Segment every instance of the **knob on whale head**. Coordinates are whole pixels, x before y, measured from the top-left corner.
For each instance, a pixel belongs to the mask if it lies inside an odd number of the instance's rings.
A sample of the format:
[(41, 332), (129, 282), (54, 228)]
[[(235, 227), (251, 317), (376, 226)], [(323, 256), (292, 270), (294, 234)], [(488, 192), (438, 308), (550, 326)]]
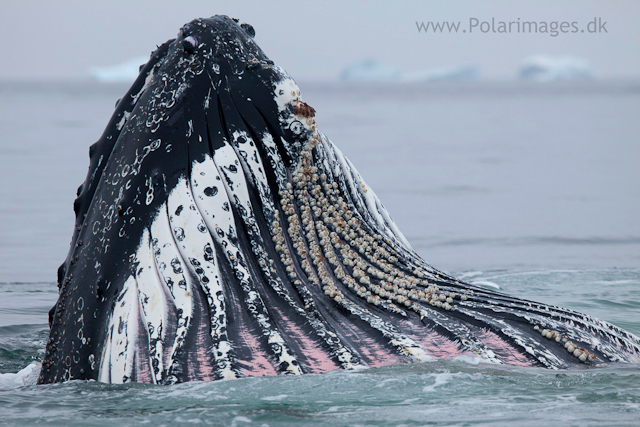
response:
[(184, 25), (177, 36), (174, 49), (178, 54), (181, 50), (184, 55), (198, 55), (203, 59), (217, 62), (222, 61), (248, 65), (260, 62), (273, 64), (254, 41), (255, 31), (251, 25), (246, 23), (239, 23), (240, 20), (223, 15), (217, 15), (210, 18), (198, 18)]

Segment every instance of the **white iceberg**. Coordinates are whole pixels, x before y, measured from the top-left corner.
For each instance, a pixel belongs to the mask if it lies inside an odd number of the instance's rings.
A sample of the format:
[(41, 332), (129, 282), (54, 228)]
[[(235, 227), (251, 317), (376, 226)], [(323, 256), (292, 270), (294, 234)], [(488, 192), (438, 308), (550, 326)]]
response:
[(101, 83), (131, 83), (138, 77), (141, 64), (146, 64), (149, 58), (141, 56), (133, 58), (122, 63), (111, 66), (101, 67), (93, 67), (88, 71), (93, 79)]
[(564, 56), (557, 56), (535, 55), (524, 59), (521, 64), (519, 74), (520, 78), (529, 80), (544, 81), (560, 80), (579, 79), (587, 79), (592, 77), (592, 70), (589, 63), (586, 59)]
[(393, 67), (381, 64), (372, 59), (367, 59), (360, 62), (349, 66), (342, 71), (340, 78), (347, 81), (398, 81), (402, 79), (402, 75), (401, 71)]

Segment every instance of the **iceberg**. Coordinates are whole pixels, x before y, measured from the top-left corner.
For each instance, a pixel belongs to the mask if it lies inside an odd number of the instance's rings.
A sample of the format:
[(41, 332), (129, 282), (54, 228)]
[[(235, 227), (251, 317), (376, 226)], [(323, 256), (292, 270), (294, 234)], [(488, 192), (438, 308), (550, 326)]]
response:
[(347, 81), (398, 81), (402, 79), (402, 73), (397, 69), (393, 67), (381, 64), (372, 59), (365, 59), (365, 60), (347, 67), (342, 72), (340, 78)]
[(101, 83), (130, 83), (134, 81), (139, 74), (140, 65), (148, 63), (148, 57), (141, 56), (133, 58), (122, 63), (111, 66), (101, 67), (93, 67), (88, 71), (93, 79)]
[(564, 56), (557, 56), (535, 55), (526, 58), (522, 61), (519, 73), (520, 78), (528, 80), (544, 81), (578, 79), (587, 79), (592, 77), (592, 72), (590, 64), (586, 59)]

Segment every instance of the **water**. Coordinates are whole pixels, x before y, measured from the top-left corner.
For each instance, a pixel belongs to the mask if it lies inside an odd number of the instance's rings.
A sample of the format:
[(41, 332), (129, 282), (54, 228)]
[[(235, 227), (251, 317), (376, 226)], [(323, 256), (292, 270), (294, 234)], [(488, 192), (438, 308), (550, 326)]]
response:
[[(640, 416), (640, 368), (625, 366), (559, 372), (533, 368), (525, 369), (482, 364), (479, 360), (461, 358), (431, 363), (373, 369), (357, 372), (336, 371), (323, 375), (254, 378), (206, 383), (188, 383), (175, 386), (115, 385), (79, 381), (45, 386), (22, 385), (30, 378), (0, 375), (0, 424), (97, 425), (103, 426), (195, 424), (226, 425), (319, 425), (351, 426), (360, 425), (540, 425), (546, 423), (571, 426), (612, 425), (631, 426)], [(573, 271), (467, 273), (465, 279), (493, 284), (508, 293), (530, 297), (584, 311), (608, 320), (636, 334), (640, 334), (640, 270)], [(0, 284), (0, 298), (4, 302), (0, 311), (0, 368), (2, 372), (16, 372), (41, 356), (47, 336), (46, 313), (56, 297), (55, 285), (31, 284)]]
[[(418, 252), (433, 265), (486, 287), (596, 315), (640, 336), (640, 221), (636, 218), (640, 207), (640, 145), (636, 144), (640, 128), (640, 84), (636, 82), (585, 82), (537, 85), (514, 83), (472, 83), (461, 85), (301, 85), (304, 99), (317, 110), (318, 125), (346, 153), (378, 194)], [(297, 377), (258, 378), (171, 386), (109, 385), (86, 381), (35, 387), (32, 362), (40, 359), (47, 337), (47, 312), (56, 300), (55, 270), (66, 255), (73, 224), (72, 201), (88, 167), (88, 146), (99, 137), (117, 99), (127, 88), (83, 83), (0, 84), (0, 300), (0, 425), (97, 425), (182, 424), (245, 425), (635, 425), (640, 417), (640, 367), (621, 366), (560, 372), (487, 365), (472, 359), (443, 360), (433, 363)]]

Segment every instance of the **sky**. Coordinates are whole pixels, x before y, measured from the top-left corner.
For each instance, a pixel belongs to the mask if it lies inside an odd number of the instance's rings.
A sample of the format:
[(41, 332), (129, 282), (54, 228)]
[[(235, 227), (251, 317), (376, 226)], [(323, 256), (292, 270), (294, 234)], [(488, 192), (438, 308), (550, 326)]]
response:
[[(449, 66), (475, 64), (480, 68), (480, 76), (485, 79), (514, 79), (522, 59), (535, 54), (576, 57), (588, 60), (596, 78), (640, 78), (640, 0), (597, 1), (591, 0), (481, 1), (428, 1), (300, 1), (281, 0), (221, 1), (112, 0), (104, 1), (57, 0), (2, 0), (0, 19), (0, 80), (67, 79), (88, 79), (90, 68), (115, 65), (135, 57), (146, 56), (164, 41), (175, 36), (183, 24), (197, 17), (226, 14), (252, 24), (256, 30), (256, 40), (268, 56), (298, 80), (336, 80), (345, 66), (370, 58), (406, 72)], [(542, 28), (542, 22), (549, 28), (555, 22), (575, 23), (576, 33), (561, 33), (554, 37), (548, 33), (518, 33), (515, 23), (510, 33), (493, 33), (489, 26), (493, 20), (496, 31), (500, 22), (534, 22)], [(460, 21), (459, 33), (419, 32), (416, 23)], [(601, 32), (583, 32), (595, 18)]]

